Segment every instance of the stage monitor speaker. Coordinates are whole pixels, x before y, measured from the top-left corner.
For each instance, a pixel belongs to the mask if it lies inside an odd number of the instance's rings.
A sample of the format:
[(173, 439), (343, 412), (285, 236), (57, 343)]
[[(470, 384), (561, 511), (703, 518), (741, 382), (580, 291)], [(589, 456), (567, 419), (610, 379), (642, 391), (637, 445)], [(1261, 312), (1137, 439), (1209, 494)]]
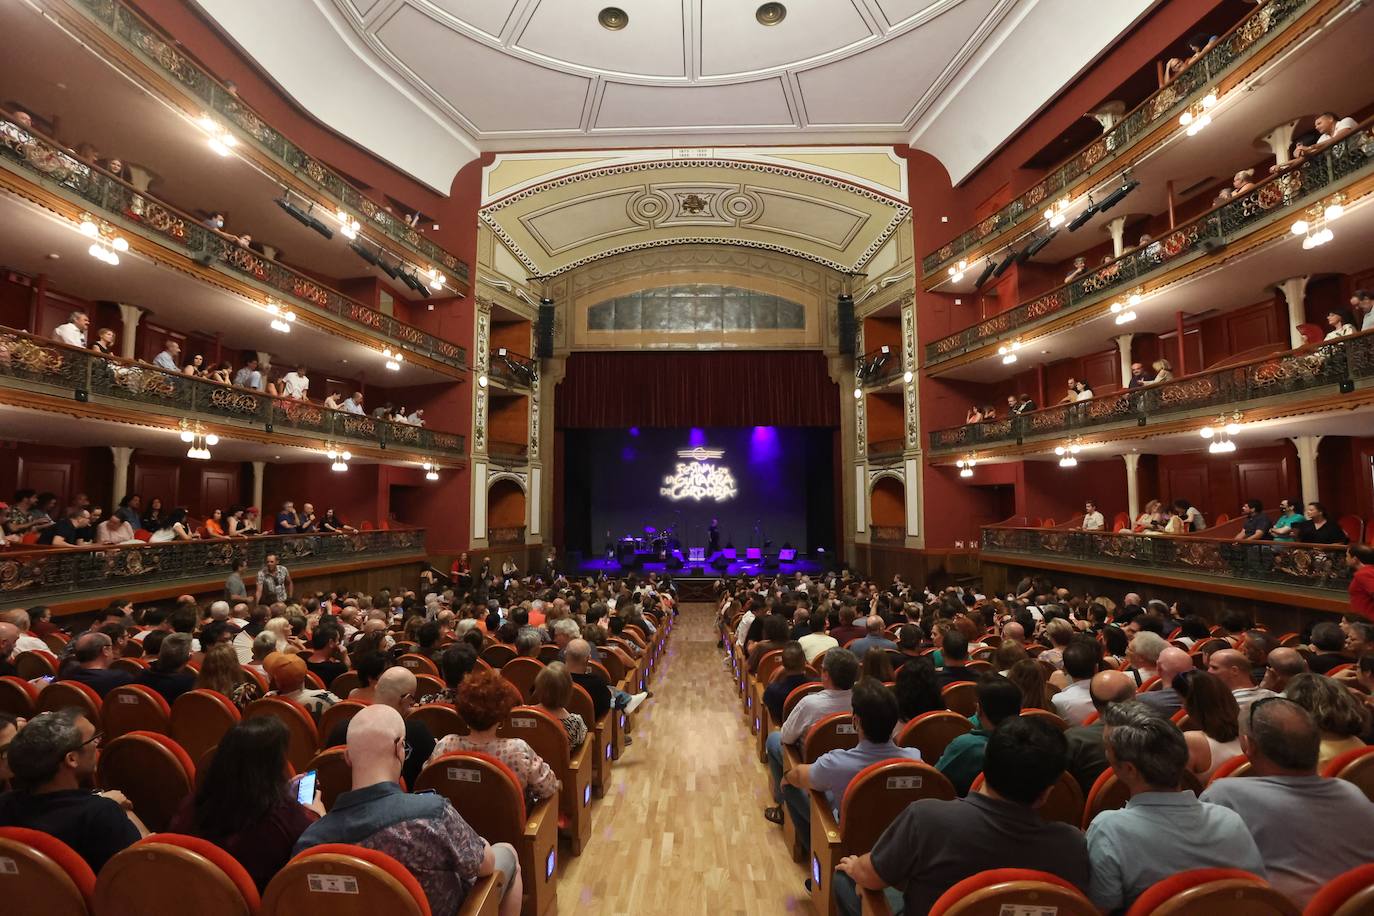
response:
[(536, 329), (536, 348), (535, 357), (541, 359), (552, 358), (554, 354), (554, 335), (555, 307), (552, 299), (544, 298), (540, 300)]
[(759, 548), (751, 547), (746, 549), (746, 560), (752, 562), (759, 562), (762, 558), (762, 550)]
[(763, 566), (765, 569), (774, 570), (778, 569), (780, 565), (778, 557), (770, 554), (766, 556), (763, 562)]
[(721, 555), (728, 561), (732, 561), (736, 560), (738, 555), (736, 547), (730, 546), (723, 550)]
[(693, 563), (700, 563), (705, 562), (706, 558), (705, 553), (705, 548), (701, 547), (691, 547), (689, 550), (689, 561)]
[(841, 355), (854, 355), (857, 348), (857, 325), (855, 315), (855, 307), (852, 297), (848, 295), (839, 295), (837, 302), (838, 347)]
[(781, 562), (794, 562), (797, 555), (797, 550), (793, 548), (783, 548), (779, 551), (778, 558)]
[(685, 564), (679, 551), (675, 552), (670, 553), (666, 560), (666, 568), (673, 571), (681, 570)]
[(730, 559), (726, 557), (723, 553), (719, 553), (711, 562), (711, 566), (719, 570), (723, 571), (727, 569), (730, 563)]

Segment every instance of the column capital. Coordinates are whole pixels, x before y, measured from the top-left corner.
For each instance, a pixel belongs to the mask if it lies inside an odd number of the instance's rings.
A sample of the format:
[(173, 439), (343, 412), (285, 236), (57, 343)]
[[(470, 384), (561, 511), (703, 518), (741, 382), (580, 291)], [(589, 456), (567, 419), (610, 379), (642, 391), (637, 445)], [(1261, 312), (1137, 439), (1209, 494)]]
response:
[(1306, 322), (1305, 301), (1305, 290), (1310, 278), (1307, 274), (1287, 278), (1276, 284), (1274, 288), (1284, 297), (1288, 310), (1290, 329), (1290, 342), (1295, 349), (1307, 343), (1299, 327)]
[(1283, 165), (1290, 161), (1289, 151), (1298, 121), (1296, 119), (1276, 125), (1253, 141), (1253, 147), (1261, 150), (1267, 148), (1274, 154), (1277, 165)]

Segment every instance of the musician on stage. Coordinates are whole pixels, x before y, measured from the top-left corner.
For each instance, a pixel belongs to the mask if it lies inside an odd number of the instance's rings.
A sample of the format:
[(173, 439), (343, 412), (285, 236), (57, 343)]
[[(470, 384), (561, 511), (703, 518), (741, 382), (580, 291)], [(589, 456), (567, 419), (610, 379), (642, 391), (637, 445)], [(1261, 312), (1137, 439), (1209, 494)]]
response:
[(708, 557), (713, 555), (719, 551), (720, 547), (720, 536), (717, 518), (712, 518), (708, 531)]

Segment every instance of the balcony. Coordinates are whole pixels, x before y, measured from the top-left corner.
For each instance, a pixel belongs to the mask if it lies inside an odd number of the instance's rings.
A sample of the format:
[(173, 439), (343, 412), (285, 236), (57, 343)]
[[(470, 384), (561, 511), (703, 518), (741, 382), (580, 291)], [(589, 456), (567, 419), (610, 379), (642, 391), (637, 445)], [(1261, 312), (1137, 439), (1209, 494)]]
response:
[(169, 422), (183, 416), (221, 422), (219, 429), (229, 436), (236, 427), (297, 434), (314, 440), (357, 444), (452, 459), (464, 456), (464, 436), (335, 410), (304, 401), (272, 397), (258, 391), (225, 385), (71, 347), (9, 329), (0, 329), (0, 388), (36, 392), (60, 397), (70, 411), (71, 398), (83, 403), (131, 408), (138, 413), (160, 414)]
[(421, 262), (441, 267), (457, 278), (461, 290), (470, 289), (470, 266), (367, 197), (349, 181), (295, 145), (201, 67), (133, 9), (119, 0), (69, 0), (53, 4), (51, 11), (59, 20), (135, 59), (162, 95), (175, 99), (183, 109), (199, 109), (236, 128), (238, 137), (250, 144), (258, 162), (272, 170), (280, 182), (305, 186), (329, 197), (338, 206), (361, 217), (366, 227), (413, 253)]
[(502, 547), (523, 545), (525, 541), (525, 526), (508, 526), (488, 529), (488, 544), (493, 547)]
[[(64, 218), (77, 221), (84, 210), (124, 230), (255, 288), (330, 315), (355, 332), (377, 338), (456, 370), (467, 368), (467, 350), (375, 310), (324, 285), (314, 279), (240, 245), (236, 239), (203, 226), (200, 221), (100, 169), (72, 156), (57, 142), (0, 117), (0, 178), (7, 172), (19, 179), (6, 181), (16, 190), (50, 208), (60, 207)], [(53, 193), (54, 202), (29, 190), (30, 182)]]
[(931, 450), (940, 451), (1013, 444), (1038, 436), (1055, 436), (1121, 426), (1146, 426), (1160, 418), (1200, 411), (1249, 407), (1266, 399), (1317, 392), (1324, 397), (1336, 394), (1342, 384), (1374, 381), (1374, 331), (1186, 376), (1156, 385), (1120, 391), (1075, 403), (1058, 405), (1017, 416), (929, 432)]
[(861, 386), (867, 388), (876, 388), (885, 386), (902, 375), (901, 356), (899, 348), (884, 346), (873, 351), (864, 354), (856, 360), (856, 378)]
[(1089, 308), (1152, 280), (1161, 286), (1190, 274), (1189, 264), (1206, 258), (1208, 266), (1221, 258), (1210, 257), (1240, 240), (1256, 235), (1256, 243), (1283, 234), (1270, 228), (1331, 192), (1346, 190), (1374, 172), (1374, 136), (1368, 120), (1355, 132), (1292, 169), (1270, 177), (1247, 194), (1231, 200), (1174, 229), (1167, 234), (1034, 299), (990, 317), (962, 331), (926, 344), (925, 363), (930, 368), (959, 356), (974, 353), (1008, 336), (1019, 335), (1055, 320), (1086, 319), (1081, 315)]
[(1049, 564), (1082, 565), (1086, 574), (1096, 571), (1088, 567), (1106, 567), (1118, 572), (1133, 571), (1142, 579), (1151, 574), (1189, 581), (1192, 588), (1204, 583), (1257, 588), (1266, 592), (1281, 591), (1264, 600), (1280, 600), (1295, 594), (1319, 607), (1324, 602), (1337, 602), (1342, 610), (1348, 606), (1347, 591), (1352, 573), (1345, 563), (1346, 547), (1267, 542), (1237, 542), (1193, 536), (1151, 535), (994, 526), (982, 528), (984, 559), (999, 559), (1031, 565)]
[(539, 380), (538, 362), (529, 356), (515, 352), (504, 347), (495, 349), (491, 358), (488, 373), (490, 378), (506, 387), (526, 389), (532, 389)]
[(1173, 130), (1178, 114), (1223, 82), (1234, 86), (1258, 65), (1258, 52), (1300, 18), (1323, 5), (1322, 0), (1271, 0), (1261, 5), (1228, 32), (1206, 54), (1122, 118), (1112, 128), (1016, 198), (922, 260), (922, 276), (936, 279), (952, 262), (962, 259), (971, 263), (983, 254), (982, 248), (990, 249), (1016, 227), (1043, 219), (1043, 211), (1060, 196), (1076, 196), (1090, 189), (1092, 176), (1105, 174), (1117, 163), (1136, 156), (1152, 141), (1159, 139), (1161, 129)]
[(901, 545), (905, 544), (905, 529), (901, 526), (887, 526), (871, 525), (870, 530), (870, 542), (877, 544), (888, 544)]
[(67, 600), (106, 592), (124, 594), (144, 586), (189, 585), (197, 581), (224, 581), (236, 560), (244, 561), (250, 574), (261, 568), (267, 554), (274, 552), (297, 579), (313, 568), (378, 559), (425, 555), (425, 528), (406, 529), (362, 531), (356, 533), (222, 539), (101, 547), (57, 548), (25, 548), (0, 551), (0, 592), (10, 604), (22, 606), (59, 599)]

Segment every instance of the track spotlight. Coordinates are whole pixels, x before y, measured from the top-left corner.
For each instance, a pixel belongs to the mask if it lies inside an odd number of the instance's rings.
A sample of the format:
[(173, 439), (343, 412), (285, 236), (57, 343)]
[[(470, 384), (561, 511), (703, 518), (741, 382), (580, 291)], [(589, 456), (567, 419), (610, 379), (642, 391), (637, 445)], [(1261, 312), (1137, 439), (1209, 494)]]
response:
[(379, 261), (379, 254), (371, 250), (355, 238), (348, 243), (348, 247), (361, 258), (373, 266), (378, 265)]
[(997, 264), (993, 271), (993, 277), (1001, 277), (1010, 266), (1016, 261), (1018, 252), (1014, 249), (1009, 248), (1008, 253), (1004, 260)]
[(313, 216), (310, 216), (308, 224), (310, 227), (325, 238), (333, 240), (333, 230), (329, 228), (326, 224)]
[(1089, 221), (1098, 211), (1097, 205), (1093, 203), (1090, 194), (1088, 207), (1068, 224), (1068, 228), (1070, 232), (1075, 232)]
[(996, 268), (996, 266), (989, 257), (985, 268), (978, 278), (974, 286), (975, 290), (981, 288), (991, 277)]
[(1025, 250), (1026, 258), (1033, 257), (1046, 247), (1057, 235), (1060, 230), (1057, 229), (1031, 243)]
[(399, 268), (399, 264), (394, 266), (388, 263), (379, 253), (377, 266), (393, 280), (399, 280), (402, 276)]
[(289, 199), (288, 195), (284, 193), (281, 197), (276, 199), (277, 205), (300, 223), (311, 228), (327, 239), (332, 239), (334, 231), (312, 215), (315, 204), (311, 203), (309, 210), (303, 210)]
[(1104, 198), (1102, 202), (1097, 205), (1097, 213), (1105, 212), (1121, 201), (1140, 185), (1140, 181), (1133, 179), (1123, 181), (1122, 185)]

